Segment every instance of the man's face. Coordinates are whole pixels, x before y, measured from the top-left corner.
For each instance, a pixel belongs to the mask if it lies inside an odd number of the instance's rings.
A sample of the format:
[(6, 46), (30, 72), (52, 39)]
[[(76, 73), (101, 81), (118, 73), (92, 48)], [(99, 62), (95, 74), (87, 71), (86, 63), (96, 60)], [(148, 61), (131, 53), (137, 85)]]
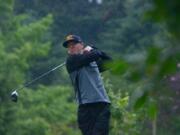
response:
[(73, 42), (69, 42), (67, 46), (68, 48), (68, 53), (71, 54), (79, 54), (83, 51), (84, 45), (81, 43), (79, 43), (72, 41)]

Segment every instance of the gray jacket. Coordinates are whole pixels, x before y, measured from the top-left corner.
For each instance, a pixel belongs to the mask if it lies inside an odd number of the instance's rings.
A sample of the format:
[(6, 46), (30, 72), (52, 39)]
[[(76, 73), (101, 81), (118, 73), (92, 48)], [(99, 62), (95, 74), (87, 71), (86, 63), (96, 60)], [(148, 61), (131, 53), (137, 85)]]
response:
[(104, 70), (103, 67), (103, 62), (107, 60), (108, 60), (112, 59), (103, 52), (96, 49), (95, 49), (90, 52), (91, 53), (84, 54), (72, 55), (67, 58), (66, 66), (70, 76), (75, 91), (76, 99), (79, 104), (94, 103), (99, 102), (103, 102), (110, 103), (110, 101), (108, 97), (105, 89), (103, 85), (103, 82), (101, 77), (100, 72)]

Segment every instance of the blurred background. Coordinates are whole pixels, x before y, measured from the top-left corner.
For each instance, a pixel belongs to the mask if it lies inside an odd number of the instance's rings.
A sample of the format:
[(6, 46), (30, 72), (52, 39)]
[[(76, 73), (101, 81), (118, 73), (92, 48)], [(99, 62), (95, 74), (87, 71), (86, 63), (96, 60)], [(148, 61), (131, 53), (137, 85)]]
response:
[(71, 34), (75, 34), (81, 36), (86, 45), (93, 45), (111, 55), (114, 61), (107, 65), (112, 68), (102, 74), (105, 86), (112, 102), (111, 108), (112, 114), (110, 129), (110, 135), (180, 135), (180, 129), (180, 49), (179, 45), (180, 41), (180, 1), (176, 0), (106, 0), (0, 0), (0, 103), (0, 135), (80, 135), (76, 120), (77, 106), (74, 100), (74, 92), (65, 67), (57, 70), (30, 86), (19, 91), (19, 102), (13, 103), (10, 99), (10, 93), (21, 84), (26, 83), (65, 61), (67, 54), (67, 50), (62, 47), (62, 43), (66, 35)]

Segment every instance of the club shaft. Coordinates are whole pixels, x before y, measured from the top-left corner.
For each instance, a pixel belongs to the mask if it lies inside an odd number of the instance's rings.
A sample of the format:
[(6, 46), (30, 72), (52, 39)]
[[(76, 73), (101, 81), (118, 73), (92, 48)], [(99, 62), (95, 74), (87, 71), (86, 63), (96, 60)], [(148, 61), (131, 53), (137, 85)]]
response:
[(30, 85), (40, 79), (52, 72), (58, 69), (59, 68), (63, 67), (66, 63), (67, 62), (63, 62), (63, 63), (46, 72), (34, 79), (29, 82), (28, 82), (23, 85), (21, 85), (16, 89), (13, 91), (17, 91), (26, 87)]

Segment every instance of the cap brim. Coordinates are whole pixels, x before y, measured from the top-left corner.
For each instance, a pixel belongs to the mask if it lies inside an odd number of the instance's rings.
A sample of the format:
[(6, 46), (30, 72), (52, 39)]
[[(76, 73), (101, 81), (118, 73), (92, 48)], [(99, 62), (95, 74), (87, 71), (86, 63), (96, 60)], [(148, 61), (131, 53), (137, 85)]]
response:
[(77, 42), (77, 43), (81, 42), (76, 40), (72, 39), (74, 40), (69, 40), (64, 42), (63, 45), (63, 47), (67, 48), (68, 47), (68, 43), (73, 42)]

